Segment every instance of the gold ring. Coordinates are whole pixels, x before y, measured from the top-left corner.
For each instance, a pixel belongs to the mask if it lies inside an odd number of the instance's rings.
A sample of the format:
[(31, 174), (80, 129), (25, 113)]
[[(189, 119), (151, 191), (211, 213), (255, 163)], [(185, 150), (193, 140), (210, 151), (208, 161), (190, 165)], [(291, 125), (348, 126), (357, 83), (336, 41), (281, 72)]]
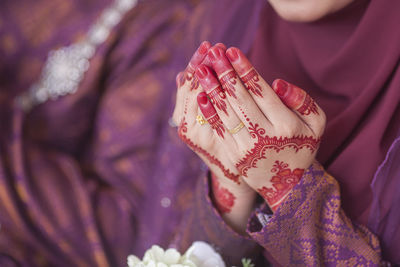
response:
[(235, 134), (237, 133), (245, 126), (243, 122), (240, 122), (237, 126), (232, 129), (229, 129), (229, 131), (231, 134)]
[(197, 115), (196, 120), (200, 125), (203, 125), (208, 123), (208, 121), (204, 119), (205, 118), (201, 115)]

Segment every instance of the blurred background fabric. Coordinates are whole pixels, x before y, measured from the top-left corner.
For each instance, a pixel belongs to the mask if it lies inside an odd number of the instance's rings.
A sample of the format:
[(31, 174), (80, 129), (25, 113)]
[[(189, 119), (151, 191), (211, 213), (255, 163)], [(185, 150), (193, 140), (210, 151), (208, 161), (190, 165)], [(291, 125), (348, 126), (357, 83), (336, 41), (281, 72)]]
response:
[[(267, 82), (279, 77), (292, 81), (306, 90), (328, 114), (328, 125), (317, 160), (340, 182), (344, 210), (353, 221), (367, 225), (381, 238), (384, 255), (397, 259), (399, 213), (394, 201), (398, 185), (398, 170), (390, 167), (395, 163), (399, 124), (399, 58), (400, 35), (394, 29), (398, 21), (396, 1), (383, 2), (362, 0), (325, 20), (308, 25), (298, 25), (280, 20), (265, 0), (249, 1), (232, 1), (146, 0), (126, 14), (91, 60), (89, 68), (76, 93), (38, 106), (26, 114), (14, 104), (15, 97), (28, 89), (39, 77), (49, 51), (82, 40), (93, 22), (112, 1), (26, 0), (22, 1), (2, 0), (0, 7), (0, 260), (12, 266), (16, 260), (25, 266), (125, 266), (126, 256), (132, 253), (140, 255), (154, 243), (165, 247), (178, 241), (186, 244), (192, 236), (184, 232), (207, 224), (207, 219), (213, 217), (212, 212), (193, 228), (181, 224), (193, 220), (191, 210), (200, 191), (198, 184), (205, 175), (206, 167), (177, 137), (176, 130), (168, 125), (175, 101), (175, 75), (182, 70), (201, 41), (220, 42), (241, 48), (250, 58)], [(218, 236), (222, 243), (232, 240), (228, 233), (226, 237)], [(382, 64), (378, 71), (371, 62)], [(362, 60), (352, 58), (354, 50)], [(331, 73), (340, 74), (343, 80), (337, 79)], [(387, 158), (376, 174), (376, 168)]]

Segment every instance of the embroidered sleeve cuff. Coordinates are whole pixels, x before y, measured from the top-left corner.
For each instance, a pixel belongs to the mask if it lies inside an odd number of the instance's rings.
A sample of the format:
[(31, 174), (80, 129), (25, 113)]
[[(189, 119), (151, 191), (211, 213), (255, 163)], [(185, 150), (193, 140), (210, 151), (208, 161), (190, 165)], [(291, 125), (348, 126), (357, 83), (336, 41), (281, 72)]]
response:
[(364, 227), (353, 224), (340, 207), (340, 192), (338, 184), (335, 179), (325, 172), (320, 164), (314, 163), (305, 173), (300, 181), (289, 194), (287, 198), (273, 215), (269, 214), (265, 206), (254, 212), (249, 221), (247, 229), (249, 235), (265, 249), (264, 253), (268, 256), (270, 261), (285, 266), (297, 265), (304, 266), (341, 265), (379, 266), (380, 260), (380, 248), (378, 239)]

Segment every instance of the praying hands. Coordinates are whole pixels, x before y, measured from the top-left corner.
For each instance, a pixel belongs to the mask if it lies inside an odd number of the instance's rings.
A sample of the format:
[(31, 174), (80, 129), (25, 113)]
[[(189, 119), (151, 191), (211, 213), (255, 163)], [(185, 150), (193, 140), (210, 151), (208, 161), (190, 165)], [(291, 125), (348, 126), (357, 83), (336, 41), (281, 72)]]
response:
[(300, 180), (304, 172), (314, 161), (325, 125), (325, 114), (309, 95), (298, 87), (283, 80), (278, 79), (273, 82), (272, 87), (263, 79), (242, 52), (237, 48), (232, 47), (228, 49), (221, 43), (211, 47), (209, 42), (203, 42), (194, 54), (185, 71), (177, 75), (178, 88), (176, 105), (173, 118), (177, 125), (180, 138), (208, 165), (212, 174), (212, 186), (214, 201), (218, 209), (226, 221), (238, 231), (244, 230), (257, 193), (263, 197), (273, 211), (277, 209), (292, 189)]

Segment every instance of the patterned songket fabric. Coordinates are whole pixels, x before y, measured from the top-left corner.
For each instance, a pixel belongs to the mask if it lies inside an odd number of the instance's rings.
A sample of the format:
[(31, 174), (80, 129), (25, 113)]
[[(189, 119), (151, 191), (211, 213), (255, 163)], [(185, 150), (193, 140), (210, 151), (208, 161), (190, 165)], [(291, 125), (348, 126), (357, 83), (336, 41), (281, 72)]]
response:
[(347, 217), (341, 207), (340, 189), (336, 180), (326, 172), (319, 163), (315, 163), (304, 174), (300, 183), (292, 190), (287, 199), (270, 219), (263, 225), (255, 214), (249, 221), (248, 232), (252, 238), (258, 242), (272, 257), (275, 262), (282, 266), (381, 266), (381, 251), (378, 238), (364, 226), (355, 224)]

